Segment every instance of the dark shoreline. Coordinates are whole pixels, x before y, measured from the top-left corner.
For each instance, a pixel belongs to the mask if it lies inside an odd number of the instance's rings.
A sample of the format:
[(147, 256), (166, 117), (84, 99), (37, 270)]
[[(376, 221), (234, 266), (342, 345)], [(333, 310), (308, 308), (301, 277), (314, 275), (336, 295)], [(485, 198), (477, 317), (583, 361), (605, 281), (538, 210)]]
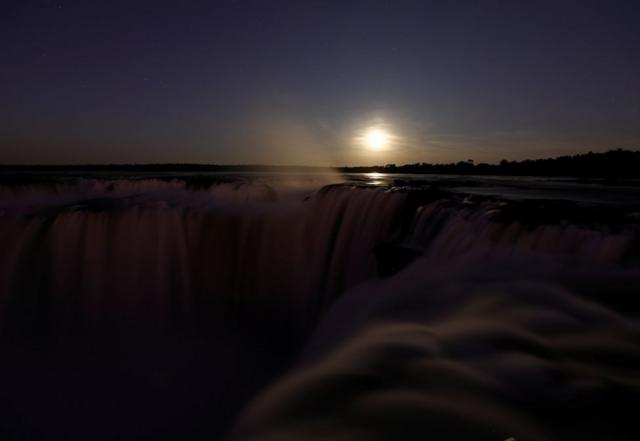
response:
[(418, 163), (401, 165), (392, 164), (371, 166), (328, 167), (322, 166), (288, 166), (248, 164), (238, 165), (170, 163), (156, 164), (94, 164), (72, 165), (20, 165), (0, 164), (0, 173), (15, 172), (126, 172), (130, 173), (147, 172), (223, 172), (238, 173), (247, 172), (286, 173), (325, 173), (330, 172), (353, 173), (429, 174), (464, 175), (541, 176), (595, 178), (605, 178), (609, 180), (630, 179), (640, 179), (640, 151), (634, 151), (617, 149), (602, 153), (592, 153), (535, 160), (513, 161), (503, 160), (498, 164), (475, 163), (471, 160), (447, 164)]

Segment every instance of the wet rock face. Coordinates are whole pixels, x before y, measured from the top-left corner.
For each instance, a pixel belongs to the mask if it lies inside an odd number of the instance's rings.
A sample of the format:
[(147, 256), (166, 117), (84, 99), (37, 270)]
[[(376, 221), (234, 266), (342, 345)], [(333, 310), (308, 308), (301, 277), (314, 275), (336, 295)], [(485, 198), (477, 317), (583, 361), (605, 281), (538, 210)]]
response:
[(380, 243), (375, 246), (373, 250), (377, 260), (378, 275), (381, 277), (391, 277), (412, 262), (423, 253), (418, 249), (391, 243)]

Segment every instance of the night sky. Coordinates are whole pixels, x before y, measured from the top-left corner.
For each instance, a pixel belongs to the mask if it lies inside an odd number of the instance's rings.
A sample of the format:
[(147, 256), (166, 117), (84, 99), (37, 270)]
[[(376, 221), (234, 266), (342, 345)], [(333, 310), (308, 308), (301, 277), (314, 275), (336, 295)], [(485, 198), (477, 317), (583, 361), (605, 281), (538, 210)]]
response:
[[(147, 163), (174, 162), (351, 165), (418, 162), (445, 162), (472, 159), (491, 162), (622, 148), (640, 148), (640, 1), (521, 2), (517, 1), (230, 1), (29, 1), (3, 2), (0, 24), (0, 163)], [(385, 133), (384, 149), (369, 149), (362, 140), (372, 128)]]

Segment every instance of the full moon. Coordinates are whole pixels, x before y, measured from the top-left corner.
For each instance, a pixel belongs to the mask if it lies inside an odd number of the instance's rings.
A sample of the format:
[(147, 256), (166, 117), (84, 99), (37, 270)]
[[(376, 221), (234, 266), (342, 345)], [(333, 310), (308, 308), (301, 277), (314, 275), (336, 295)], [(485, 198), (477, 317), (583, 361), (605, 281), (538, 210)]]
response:
[(366, 132), (364, 139), (367, 147), (372, 150), (380, 150), (384, 148), (388, 143), (389, 139), (389, 135), (384, 131), (380, 129), (374, 128)]

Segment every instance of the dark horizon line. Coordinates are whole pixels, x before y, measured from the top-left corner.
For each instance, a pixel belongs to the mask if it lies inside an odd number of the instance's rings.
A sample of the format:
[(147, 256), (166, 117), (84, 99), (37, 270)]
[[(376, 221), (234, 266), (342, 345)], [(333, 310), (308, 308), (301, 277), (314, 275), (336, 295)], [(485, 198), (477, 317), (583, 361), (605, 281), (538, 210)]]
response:
[[(115, 162), (103, 163), (93, 163), (71, 164), (67, 163), (53, 164), (28, 164), (24, 163), (12, 164), (0, 163), (0, 170), (7, 168), (55, 168), (59, 169), (92, 167), (101, 168), (126, 167), (126, 168), (139, 167), (212, 167), (237, 168), (251, 167), (264, 168), (304, 168), (311, 169), (376, 168), (394, 166), (398, 168), (418, 164), (426, 164), (434, 166), (447, 166), (465, 163), (475, 164), (475, 160), (469, 159), (465, 161), (458, 161), (435, 163), (420, 162), (403, 164), (398, 166), (392, 163), (371, 165), (328, 165), (324, 166), (320, 165), (309, 165), (295, 164), (291, 165), (273, 164), (247, 163), (232, 164), (216, 163), (181, 162), (158, 162), (136, 163)], [(614, 152), (640, 153), (640, 149), (636, 150), (618, 148), (600, 152), (595, 152), (581, 153), (544, 158), (515, 160), (511, 161), (504, 159), (497, 162), (480, 162), (475, 165), (482, 165), (497, 166), (506, 161), (512, 163), (517, 163), (556, 160), (564, 158), (572, 158), (591, 155), (597, 155), (608, 154)]]
[(592, 152), (539, 159), (527, 159), (519, 161), (509, 161), (504, 159), (497, 164), (476, 163), (472, 160), (434, 164), (422, 162), (400, 165), (393, 164), (366, 166), (332, 166), (241, 164), (232, 165), (218, 164), (180, 163), (76, 164), (0, 164), (0, 172), (7, 171), (79, 171), (180, 172), (215, 171), (226, 172), (306, 171), (333, 171), (357, 173), (364, 172), (374, 172), (430, 174), (473, 174), (550, 175), (624, 177), (640, 177), (640, 150), (627, 150), (619, 149), (596, 153)]

